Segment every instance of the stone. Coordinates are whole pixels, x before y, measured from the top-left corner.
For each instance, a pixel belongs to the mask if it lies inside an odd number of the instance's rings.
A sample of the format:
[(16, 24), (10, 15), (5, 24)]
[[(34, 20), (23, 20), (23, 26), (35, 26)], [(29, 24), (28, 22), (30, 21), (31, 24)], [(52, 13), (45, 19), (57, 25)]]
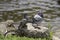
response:
[(57, 0), (57, 2), (60, 6), (60, 0)]
[(55, 36), (53, 36), (52, 40), (60, 40), (60, 38)]
[(48, 31), (48, 28), (41, 26), (37, 26), (41, 29), (35, 28), (31, 25), (33, 24), (31, 23), (27, 23), (27, 29), (24, 29), (24, 32), (25, 36), (32, 37), (45, 37), (49, 35), (45, 33), (49, 32)]
[(7, 20), (6, 23), (9, 24), (13, 24), (15, 22), (12, 20)]
[(12, 20), (8, 20), (4, 22), (1, 22), (0, 25), (0, 33), (3, 34), (7, 32), (9, 30), (14, 29), (14, 27), (10, 28), (12, 27), (8, 27), (8, 25), (10, 25), (15, 22)]

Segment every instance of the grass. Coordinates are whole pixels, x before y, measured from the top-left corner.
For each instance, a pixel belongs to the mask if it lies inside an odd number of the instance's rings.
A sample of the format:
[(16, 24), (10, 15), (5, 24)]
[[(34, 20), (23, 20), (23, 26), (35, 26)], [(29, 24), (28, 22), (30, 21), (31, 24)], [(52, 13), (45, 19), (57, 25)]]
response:
[(13, 37), (13, 35), (9, 35), (6, 37), (5, 37), (2, 35), (0, 35), (0, 40), (52, 40), (53, 32), (51, 31), (51, 27), (52, 28), (50, 24), (48, 24), (49, 32), (49, 36), (45, 38), (33, 38), (31, 36), (31, 38), (23, 36), (25, 37), (22, 37), (14, 35)]
[[(19, 36), (12, 36), (12, 35), (9, 35), (9, 36), (5, 37), (3, 35), (0, 35), (0, 40), (47, 40), (46, 38), (28, 38), (28, 37), (19, 37)], [(48, 40), (49, 40), (49, 39)]]
[(50, 35), (49, 39), (51, 39), (53, 36), (53, 31), (50, 29), (52, 29), (52, 25), (51, 27), (50, 23), (48, 23), (49, 35)]

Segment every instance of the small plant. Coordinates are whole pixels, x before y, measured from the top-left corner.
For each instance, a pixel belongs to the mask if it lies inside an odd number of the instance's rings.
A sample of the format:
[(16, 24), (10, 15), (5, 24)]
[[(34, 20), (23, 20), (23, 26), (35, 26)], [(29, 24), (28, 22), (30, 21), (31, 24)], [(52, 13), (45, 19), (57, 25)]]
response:
[(0, 40), (51, 40), (50, 37), (48, 39), (44, 38), (30, 38), (23, 36), (25, 37), (15, 36), (17, 35), (12, 36), (14, 35), (10, 35), (6, 37), (5, 37), (2, 35), (0, 35)]
[(48, 32), (49, 30), (49, 35), (48, 39), (51, 40), (52, 40), (53, 34), (52, 30), (51, 32), (52, 27), (49, 22), (48, 25), (48, 30), (49, 28)]
[(34, 38), (30, 37), (32, 38), (26, 37), (24, 37), (26, 36), (22, 37), (14, 35), (9, 35), (6, 37), (5, 37), (2, 35), (0, 35), (0, 40), (52, 40), (53, 32), (51, 31), (51, 27), (52, 28), (50, 24), (48, 24), (48, 30), (49, 28), (48, 33), (49, 33), (48, 37), (40, 38), (42, 37), (38, 38)]

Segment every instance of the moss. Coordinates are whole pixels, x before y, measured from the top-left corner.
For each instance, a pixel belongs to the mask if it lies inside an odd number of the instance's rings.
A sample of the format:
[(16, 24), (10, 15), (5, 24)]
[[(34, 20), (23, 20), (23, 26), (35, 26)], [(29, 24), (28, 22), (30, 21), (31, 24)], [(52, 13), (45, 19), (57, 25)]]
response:
[(60, 11), (60, 8), (57, 9)]
[(33, 7), (33, 9), (42, 9), (39, 7)]
[(51, 13), (56, 11), (52, 10), (47, 10), (47, 11), (43, 13), (48, 14), (53, 14)]
[(52, 15), (51, 18), (52, 19), (57, 17), (57, 15)]
[(45, 18), (48, 18), (48, 16), (45, 16)]
[(8, 14), (3, 14), (2, 18), (5, 20), (7, 20), (8, 16)]
[(60, 14), (56, 14), (59, 16), (60, 18)]

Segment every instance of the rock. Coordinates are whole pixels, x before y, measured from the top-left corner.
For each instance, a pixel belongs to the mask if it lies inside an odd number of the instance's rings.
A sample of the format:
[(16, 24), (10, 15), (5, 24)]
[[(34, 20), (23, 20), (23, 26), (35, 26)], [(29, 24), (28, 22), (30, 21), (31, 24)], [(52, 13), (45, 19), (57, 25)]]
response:
[(10, 27), (7, 26), (10, 25), (15, 22), (12, 20), (8, 20), (4, 22), (1, 22), (0, 25), (0, 33), (3, 34), (9, 30), (14, 28), (13, 26), (12, 28)]
[(12, 20), (7, 20), (6, 22), (7, 26), (9, 24), (13, 24), (15, 22)]
[(27, 23), (27, 29), (24, 29), (24, 32), (25, 36), (32, 37), (45, 37), (49, 35), (47, 34), (45, 33), (48, 33), (48, 28), (40, 26), (37, 26), (41, 29), (35, 28), (33, 27), (31, 23)]
[(57, 2), (60, 6), (60, 0), (57, 0)]
[(52, 40), (60, 40), (60, 38), (59, 38), (55, 36), (54, 35)]
[(0, 23), (0, 34), (4, 34), (7, 30), (5, 29), (7, 29), (6, 26), (7, 26), (5, 22), (1, 22), (3, 23)]
[(48, 22), (52, 20), (48, 18), (44, 18), (45, 21)]

